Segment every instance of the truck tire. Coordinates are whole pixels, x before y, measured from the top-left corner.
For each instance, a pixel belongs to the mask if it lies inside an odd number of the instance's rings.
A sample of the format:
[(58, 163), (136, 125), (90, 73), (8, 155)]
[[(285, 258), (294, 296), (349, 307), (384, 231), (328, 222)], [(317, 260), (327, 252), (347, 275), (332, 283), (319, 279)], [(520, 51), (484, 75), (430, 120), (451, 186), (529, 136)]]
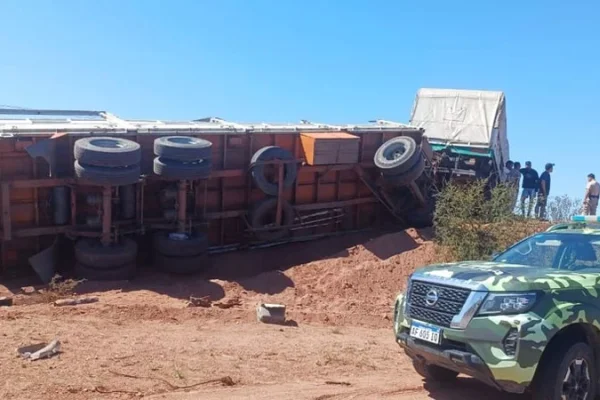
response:
[(400, 175), (391, 175), (393, 176), (384, 175), (383, 177), (386, 183), (393, 186), (404, 186), (408, 185), (413, 182), (420, 177), (423, 173), (425, 169), (425, 160), (421, 157), (418, 161), (413, 167), (413, 168)]
[(163, 158), (185, 162), (196, 161), (200, 160), (211, 159), (212, 147), (212, 143), (209, 141), (191, 136), (168, 136), (155, 139), (154, 144), (154, 151), (155, 155)]
[[(255, 229), (261, 229), (275, 223), (277, 208), (277, 198), (268, 198), (256, 204), (251, 213), (251, 226)], [(281, 239), (285, 237), (289, 234), (289, 228), (279, 227), (275, 227), (271, 230), (266, 230), (256, 231), (255, 234), (258, 239), (262, 241), (273, 241)], [(286, 201), (282, 199), (282, 212), (281, 225), (288, 226), (294, 222), (295, 212), (292, 206)]]
[(168, 256), (157, 253), (155, 255), (155, 263), (160, 270), (167, 273), (182, 275), (198, 273), (207, 269), (210, 261), (207, 253), (197, 255), (190, 257), (178, 257)]
[(153, 168), (155, 174), (164, 178), (176, 180), (190, 180), (207, 179), (210, 175), (212, 167), (212, 164), (210, 160), (204, 160), (192, 162), (185, 162), (162, 158), (163, 157), (155, 157)]
[(127, 238), (123, 238), (120, 243), (104, 247), (99, 240), (93, 239), (81, 239), (77, 241), (74, 247), (76, 261), (88, 267), (96, 269), (110, 269), (128, 264), (135, 264), (137, 256), (138, 248), (137, 244), (134, 240)]
[(430, 365), (418, 360), (413, 360), (413, 366), (416, 372), (423, 377), (426, 381), (435, 382), (450, 382), (455, 381), (459, 373), (445, 368), (433, 365)]
[(402, 174), (411, 169), (418, 161), (422, 156), (421, 152), (414, 139), (407, 136), (400, 136), (391, 139), (382, 144), (377, 150), (374, 157), (374, 164), (386, 175), (397, 175)]
[(141, 148), (139, 144), (133, 141), (121, 138), (105, 137), (88, 137), (76, 141), (74, 145), (74, 157), (82, 164), (103, 167), (123, 167), (140, 164), (141, 160)]
[[(260, 149), (254, 154), (251, 160), (251, 164), (276, 160), (294, 160), (294, 157), (292, 153), (280, 147), (274, 146), (268, 146)], [(265, 175), (265, 164), (252, 165), (251, 175), (258, 188), (266, 194), (272, 196), (276, 196), (278, 193), (278, 183), (273, 183), (268, 181)], [(283, 188), (291, 188), (297, 177), (297, 164), (293, 162), (284, 164), (284, 171)]]
[(76, 277), (92, 281), (106, 281), (129, 280), (134, 279), (136, 272), (136, 266), (134, 262), (110, 269), (96, 269), (81, 263), (76, 263), (74, 270)]
[(199, 255), (207, 252), (208, 248), (208, 238), (206, 234), (199, 232), (187, 235), (187, 239), (179, 239), (175, 238), (169, 232), (162, 231), (160, 232), (156, 232), (153, 237), (154, 249), (159, 253), (165, 256), (180, 257), (190, 257)]
[[(588, 344), (580, 342), (572, 343), (565, 341), (552, 351), (552, 356), (544, 359), (545, 363), (539, 363), (532, 387), (532, 400), (543, 400), (578, 399), (582, 398), (591, 399), (596, 399), (598, 385), (595, 362), (594, 351)], [(579, 397), (568, 395), (568, 389), (574, 389), (575, 384), (581, 391)]]
[(75, 161), (74, 168), (75, 176), (79, 179), (85, 180), (91, 184), (98, 185), (120, 186), (136, 184), (140, 179), (141, 171), (139, 165), (133, 165), (125, 167), (102, 167), (84, 164), (82, 164), (78, 161)]

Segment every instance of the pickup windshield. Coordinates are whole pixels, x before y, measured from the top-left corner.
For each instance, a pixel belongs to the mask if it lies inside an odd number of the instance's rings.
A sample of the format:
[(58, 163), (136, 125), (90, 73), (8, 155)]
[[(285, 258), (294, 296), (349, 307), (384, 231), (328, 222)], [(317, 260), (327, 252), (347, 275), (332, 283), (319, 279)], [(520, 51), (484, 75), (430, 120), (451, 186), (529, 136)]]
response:
[(600, 235), (572, 233), (541, 233), (516, 244), (494, 258), (493, 261), (498, 262), (544, 268), (550, 268), (573, 271), (595, 269), (600, 269)]

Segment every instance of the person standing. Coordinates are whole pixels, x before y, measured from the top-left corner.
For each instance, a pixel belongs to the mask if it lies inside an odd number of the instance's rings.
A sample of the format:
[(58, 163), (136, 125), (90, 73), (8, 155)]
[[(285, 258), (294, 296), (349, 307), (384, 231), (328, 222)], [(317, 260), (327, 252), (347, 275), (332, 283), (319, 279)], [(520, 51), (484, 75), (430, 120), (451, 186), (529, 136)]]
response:
[[(522, 215), (525, 216), (530, 217), (533, 206), (534, 198), (537, 191), (537, 187), (539, 178), (538, 172), (534, 169), (532, 167), (531, 161), (526, 161), (525, 168), (520, 169), (520, 173), (523, 175), (522, 188), (521, 203), (521, 207)], [(525, 201), (529, 199), (527, 211), (527, 214), (525, 214)]]
[(505, 170), (506, 172), (506, 184), (512, 192), (511, 212), (515, 210), (517, 203), (519, 188), (519, 184), (521, 175), (520, 170), (520, 163), (518, 162), (513, 163), (511, 160), (507, 161)]
[(587, 176), (588, 182), (586, 186), (586, 190), (584, 198), (583, 209), (583, 214), (588, 215), (595, 216), (600, 196), (600, 184), (596, 181), (595, 176), (592, 172)]
[(535, 214), (538, 219), (545, 219), (547, 201), (549, 196), (550, 190), (551, 178), (550, 174), (553, 172), (553, 168), (555, 164), (551, 163), (547, 163), (545, 166), (545, 170), (539, 178), (538, 194), (535, 209)]

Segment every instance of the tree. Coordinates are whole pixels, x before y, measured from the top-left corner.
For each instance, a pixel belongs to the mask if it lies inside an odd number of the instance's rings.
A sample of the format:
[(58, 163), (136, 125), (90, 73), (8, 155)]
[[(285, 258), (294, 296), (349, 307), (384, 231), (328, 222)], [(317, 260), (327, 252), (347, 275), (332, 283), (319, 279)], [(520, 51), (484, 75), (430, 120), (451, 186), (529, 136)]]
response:
[(573, 199), (566, 195), (558, 196), (551, 199), (547, 207), (547, 211), (549, 219), (553, 222), (566, 222), (570, 221), (571, 217), (580, 213), (581, 213), (581, 209), (582, 201), (579, 199)]

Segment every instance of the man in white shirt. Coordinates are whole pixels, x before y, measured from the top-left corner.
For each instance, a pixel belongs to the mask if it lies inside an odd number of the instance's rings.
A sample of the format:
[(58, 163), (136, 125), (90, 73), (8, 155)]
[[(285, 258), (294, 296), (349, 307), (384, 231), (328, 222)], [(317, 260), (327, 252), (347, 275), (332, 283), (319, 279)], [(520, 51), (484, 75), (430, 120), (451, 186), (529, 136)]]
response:
[(596, 212), (600, 196), (600, 185), (595, 179), (595, 175), (591, 172), (588, 176), (588, 182), (586, 186), (586, 190), (584, 198), (583, 211), (584, 215), (596, 215)]

